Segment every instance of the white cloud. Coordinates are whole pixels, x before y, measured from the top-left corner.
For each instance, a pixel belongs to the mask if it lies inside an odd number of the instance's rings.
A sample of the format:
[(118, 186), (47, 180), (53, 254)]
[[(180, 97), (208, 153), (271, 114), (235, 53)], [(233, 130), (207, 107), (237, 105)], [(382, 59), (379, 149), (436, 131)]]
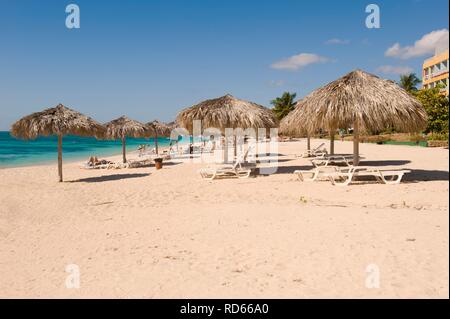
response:
[(297, 70), (307, 66), (311, 64), (324, 63), (328, 62), (330, 59), (315, 54), (305, 53), (300, 53), (302, 54), (295, 55), (286, 59), (281, 60), (272, 64), (271, 66), (273, 69), (284, 70)]
[(346, 40), (335, 38), (328, 40), (325, 42), (325, 44), (330, 45), (345, 45), (350, 44), (350, 40)]
[(386, 74), (402, 75), (411, 73), (415, 70), (413, 68), (406, 66), (397, 66), (385, 65), (378, 68), (377, 67), (377, 72), (380, 72)]
[(449, 48), (449, 31), (446, 29), (439, 30), (433, 31), (425, 35), (420, 39), (415, 42), (414, 45), (402, 47), (400, 43), (396, 43), (385, 52), (385, 56), (392, 57), (396, 57), (402, 59), (407, 59), (430, 55), (434, 54), (436, 50), (441, 51)]

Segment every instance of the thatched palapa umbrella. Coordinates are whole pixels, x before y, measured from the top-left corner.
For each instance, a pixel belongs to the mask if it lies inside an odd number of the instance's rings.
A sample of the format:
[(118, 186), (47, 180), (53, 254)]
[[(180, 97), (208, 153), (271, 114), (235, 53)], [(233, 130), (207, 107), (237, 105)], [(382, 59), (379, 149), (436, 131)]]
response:
[[(256, 130), (259, 128), (272, 128), (277, 127), (277, 120), (272, 111), (258, 104), (238, 99), (230, 95), (226, 95), (222, 97), (208, 100), (183, 110), (179, 113), (176, 119), (177, 124), (192, 132), (194, 120), (202, 120), (202, 127), (213, 127), (219, 129), (223, 134), (227, 128), (239, 128), (244, 129), (253, 128)], [(227, 147), (225, 147), (224, 157), (227, 158)]]
[(59, 181), (63, 182), (62, 165), (62, 140), (64, 135), (72, 135), (101, 138), (105, 131), (104, 127), (99, 123), (84, 115), (59, 104), (54, 108), (50, 108), (43, 111), (31, 114), (21, 119), (12, 125), (11, 135), (15, 137), (27, 140), (34, 139), (40, 136), (44, 136), (57, 135), (58, 139), (58, 163)]
[(354, 135), (354, 165), (359, 164), (359, 133), (364, 132), (378, 132), (390, 127), (407, 132), (415, 132), (425, 128), (427, 119), (426, 113), (420, 102), (392, 81), (383, 79), (360, 70), (356, 70), (333, 82), (316, 90), (297, 103), (296, 108), (281, 121), (280, 130), (285, 134), (294, 134), (304, 129), (311, 133), (315, 132), (322, 128), (328, 130), (332, 136), (331, 140), (330, 153), (334, 151), (333, 142), (335, 130), (342, 128), (348, 128), (353, 127)]
[(126, 137), (141, 138), (145, 138), (153, 135), (153, 130), (149, 127), (137, 121), (130, 119), (125, 116), (123, 116), (105, 124), (106, 130), (106, 138), (115, 140), (120, 139), (122, 142), (123, 159), (123, 163), (127, 163), (126, 154)]
[(165, 123), (163, 123), (157, 120), (154, 120), (154, 121), (147, 123), (146, 126), (150, 127), (151, 131), (152, 129), (154, 133), (155, 144), (156, 154), (159, 154), (158, 147), (158, 138), (159, 136), (164, 137), (169, 137), (172, 129), (170, 125)]

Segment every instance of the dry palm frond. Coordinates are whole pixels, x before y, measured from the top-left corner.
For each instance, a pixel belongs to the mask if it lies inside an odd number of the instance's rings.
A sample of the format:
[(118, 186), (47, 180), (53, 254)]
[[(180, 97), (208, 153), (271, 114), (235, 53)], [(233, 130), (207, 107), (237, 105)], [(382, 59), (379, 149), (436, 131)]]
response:
[(154, 135), (153, 129), (137, 121), (128, 118), (124, 116), (119, 118), (111, 121), (105, 124), (106, 132), (106, 138), (111, 139), (122, 139), (126, 137), (138, 138), (142, 138), (147, 137)]
[(222, 132), (227, 128), (240, 128), (244, 129), (251, 128), (272, 128), (277, 127), (277, 121), (272, 110), (266, 108), (255, 103), (250, 102), (237, 99), (230, 95), (226, 95), (219, 98), (207, 100), (191, 107), (183, 110), (178, 115), (176, 121), (178, 125), (192, 131), (194, 120), (202, 120), (202, 128), (219, 128)]
[(172, 128), (170, 125), (170, 124), (163, 123), (157, 120), (154, 120), (154, 121), (147, 123), (146, 126), (150, 127), (154, 132), (157, 136), (166, 137), (170, 136), (170, 135)]
[(352, 127), (356, 119), (359, 124), (359, 129), (363, 132), (379, 132), (391, 126), (399, 131), (413, 132), (418, 131), (425, 127), (427, 119), (426, 113), (420, 102), (392, 81), (383, 79), (360, 70), (356, 70), (333, 82), (316, 90), (297, 103), (296, 108), (281, 121), (280, 132), (289, 135), (307, 132), (315, 132), (321, 129), (332, 130)]
[(105, 133), (105, 129), (101, 124), (82, 114), (60, 104), (53, 108), (47, 109), (41, 112), (34, 113), (21, 119), (12, 125), (11, 136), (28, 140), (37, 138), (39, 136), (43, 136), (58, 135), (58, 165), (59, 181), (63, 182), (62, 155), (62, 140), (64, 135), (93, 136), (97, 138), (103, 138)]
[(12, 125), (11, 134), (15, 137), (29, 140), (30, 139), (34, 139), (39, 136), (62, 135), (93, 136), (99, 138), (103, 137), (105, 129), (101, 124), (90, 118), (60, 104), (54, 108), (50, 108), (43, 111), (34, 113), (19, 120)]

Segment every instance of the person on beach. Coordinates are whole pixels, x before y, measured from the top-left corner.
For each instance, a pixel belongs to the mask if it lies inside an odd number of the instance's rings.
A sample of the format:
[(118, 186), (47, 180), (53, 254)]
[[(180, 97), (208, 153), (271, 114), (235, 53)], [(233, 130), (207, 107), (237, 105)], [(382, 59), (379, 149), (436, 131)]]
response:
[(97, 157), (95, 156), (91, 156), (88, 161), (89, 162), (87, 162), (89, 166), (94, 166), (98, 164), (99, 162)]
[(96, 156), (91, 156), (88, 161), (87, 164), (88, 166), (93, 167), (97, 166), (98, 165), (112, 164), (112, 162), (104, 159), (103, 160), (99, 160)]

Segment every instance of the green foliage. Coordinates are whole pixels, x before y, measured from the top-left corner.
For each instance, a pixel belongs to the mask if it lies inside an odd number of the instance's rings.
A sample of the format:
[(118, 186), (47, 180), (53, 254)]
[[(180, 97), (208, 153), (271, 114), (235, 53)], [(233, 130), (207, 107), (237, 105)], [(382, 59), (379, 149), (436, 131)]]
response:
[(270, 102), (274, 106), (273, 111), (279, 120), (283, 118), (291, 111), (295, 108), (295, 103), (294, 101), (296, 97), (296, 93), (294, 93), (284, 92), (282, 96), (275, 99)]
[(437, 141), (448, 141), (449, 137), (448, 131), (447, 133), (433, 133), (428, 136), (428, 140)]
[(418, 91), (414, 94), (417, 99), (421, 102), (425, 109), (427, 113), (428, 117), (428, 123), (425, 133), (448, 133), (449, 129), (449, 99), (440, 93), (441, 86), (437, 86), (436, 88), (427, 89), (423, 89)]
[(411, 93), (418, 91), (417, 87), (421, 82), (421, 80), (417, 77), (415, 73), (409, 73), (411, 74), (401, 75), (399, 85), (408, 92)]

